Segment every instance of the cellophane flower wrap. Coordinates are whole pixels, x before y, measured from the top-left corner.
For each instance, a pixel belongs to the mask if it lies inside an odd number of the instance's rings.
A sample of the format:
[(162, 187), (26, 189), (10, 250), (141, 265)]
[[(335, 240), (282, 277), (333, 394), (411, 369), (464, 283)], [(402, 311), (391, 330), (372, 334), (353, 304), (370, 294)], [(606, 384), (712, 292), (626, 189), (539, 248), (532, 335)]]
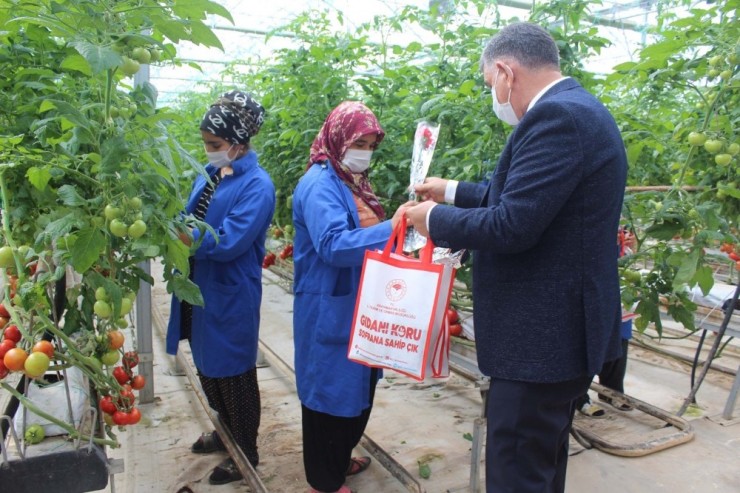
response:
[[(409, 200), (417, 200), (414, 186), (424, 182), (428, 172), (439, 135), (440, 125), (438, 124), (424, 121), (418, 123), (414, 139), (410, 173), (410, 187)], [(413, 227), (409, 227), (406, 234), (405, 251), (414, 251), (423, 247), (426, 243), (426, 238), (419, 234)]]

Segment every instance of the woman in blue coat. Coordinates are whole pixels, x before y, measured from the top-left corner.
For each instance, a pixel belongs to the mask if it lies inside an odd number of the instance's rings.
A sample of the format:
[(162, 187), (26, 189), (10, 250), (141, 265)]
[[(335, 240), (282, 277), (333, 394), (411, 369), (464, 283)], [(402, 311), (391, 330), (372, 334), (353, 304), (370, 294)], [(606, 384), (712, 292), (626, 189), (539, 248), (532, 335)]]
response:
[(401, 206), (390, 220), (385, 220), (385, 213), (369, 183), (367, 172), (372, 153), (385, 135), (372, 111), (361, 103), (346, 101), (337, 106), (328, 116), (312, 145), (308, 167), (293, 193), (294, 255), (294, 329), (295, 361), (298, 395), (302, 405), (303, 453), (306, 476), (312, 492), (351, 492), (344, 482), (347, 476), (366, 470), (370, 462), (369, 457), (351, 458), (352, 449), (359, 443), (367, 424), (380, 371), (351, 361), (347, 357), (350, 330), (365, 250), (383, 248), (408, 204)]
[[(208, 179), (201, 175), (196, 178), (186, 208), (187, 213), (208, 224), (214, 231), (192, 231), (192, 242), (198, 246), (190, 260), (190, 278), (201, 289), (205, 306), (194, 306), (173, 297), (167, 337), (167, 353), (176, 354), (179, 340), (189, 339), (195, 365), (210, 406), (217, 412), (252, 465), (256, 466), (259, 461), (256, 443), (261, 413), (256, 367), (262, 289), (261, 282), (261, 266), (265, 253), (265, 238), (275, 209), (275, 193), (273, 184), (267, 172), (259, 166), (256, 153), (250, 148), (250, 139), (258, 133), (264, 118), (264, 108), (249, 95), (235, 90), (222, 95), (209, 109), (201, 122), (200, 128), (209, 163), (205, 168)], [(241, 475), (230, 458), (214, 469), (209, 478), (210, 484), (223, 484), (241, 479)], [(190, 448), (195, 453), (207, 453), (226, 449), (214, 431), (200, 437)], [(182, 240), (190, 244), (190, 237)]]

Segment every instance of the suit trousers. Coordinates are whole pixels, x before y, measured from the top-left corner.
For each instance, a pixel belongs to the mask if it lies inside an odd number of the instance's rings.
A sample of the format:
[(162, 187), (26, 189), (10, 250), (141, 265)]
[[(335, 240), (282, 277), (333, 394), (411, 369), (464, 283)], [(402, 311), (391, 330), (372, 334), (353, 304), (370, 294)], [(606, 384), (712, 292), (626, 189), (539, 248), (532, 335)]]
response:
[(486, 493), (518, 492), (557, 493), (564, 491), (568, 452), (569, 438), (575, 407), (575, 400), (586, 392), (593, 376), (586, 376), (573, 380), (555, 383), (533, 383), (492, 378), (487, 398)]

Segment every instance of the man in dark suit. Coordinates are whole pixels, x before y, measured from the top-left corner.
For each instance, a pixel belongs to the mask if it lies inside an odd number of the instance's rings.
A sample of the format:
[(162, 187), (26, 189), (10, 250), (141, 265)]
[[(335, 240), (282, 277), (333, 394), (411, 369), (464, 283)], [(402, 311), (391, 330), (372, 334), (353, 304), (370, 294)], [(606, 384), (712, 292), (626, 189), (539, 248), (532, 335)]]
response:
[(431, 238), (437, 246), (473, 250), (474, 323), (478, 362), (481, 372), (491, 377), (487, 406), (486, 486), (488, 492), (563, 492), (568, 454), (568, 437), (572, 423), (575, 399), (586, 391), (594, 374), (608, 361), (620, 357), (620, 301), (614, 232), (618, 229), (626, 177), (626, 154), (617, 125), (605, 107), (576, 82), (560, 74), (558, 49), (552, 37), (541, 26), (517, 22), (502, 29), (488, 42), (480, 62), (485, 82), (491, 88), (495, 115), (514, 127), (488, 185), (432, 178), (415, 188), (427, 201), (407, 210), (407, 218), (419, 232)]

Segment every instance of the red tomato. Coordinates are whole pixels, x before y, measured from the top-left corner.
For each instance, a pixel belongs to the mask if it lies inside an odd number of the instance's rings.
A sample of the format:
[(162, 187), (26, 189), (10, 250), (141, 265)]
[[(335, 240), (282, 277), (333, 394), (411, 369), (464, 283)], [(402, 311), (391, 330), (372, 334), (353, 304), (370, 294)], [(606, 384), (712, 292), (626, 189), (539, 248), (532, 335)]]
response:
[(0, 343), (0, 360), (2, 360), (7, 352), (11, 349), (15, 348), (16, 347), (16, 343), (15, 342), (11, 340), (6, 339), (1, 342)]
[(131, 380), (131, 385), (132, 389), (137, 390), (144, 388), (146, 381), (145, 377), (142, 375), (135, 375)]
[(127, 425), (129, 420), (129, 414), (123, 411), (116, 410), (112, 415), (113, 421), (116, 425), (123, 426)]
[(0, 360), (0, 380), (1, 380), (6, 377), (9, 373), (9, 371), (2, 360), (1, 358)]
[(5, 327), (4, 338), (8, 340), (11, 340), (17, 344), (21, 340), (22, 336), (20, 331), (18, 327), (14, 325), (9, 325)]
[(128, 408), (135, 403), (135, 396), (129, 385), (129, 388), (124, 390), (120, 392), (120, 398), (118, 402), (118, 406), (122, 408)]
[(127, 351), (123, 357), (122, 363), (125, 368), (130, 370), (132, 368), (136, 367), (139, 362), (139, 358), (136, 351)]
[(451, 324), (449, 327), (451, 336), (460, 336), (462, 333), (462, 326), (459, 324)]
[(112, 374), (114, 378), (118, 381), (118, 383), (122, 385), (127, 384), (130, 380), (130, 374), (121, 366), (116, 366), (113, 370)]
[(4, 356), (3, 361), (8, 370), (13, 371), (22, 371), (24, 368), (24, 364), (28, 356), (27, 352), (20, 348), (15, 347), (9, 350)]
[(453, 308), (451, 307), (447, 309), (446, 314), (447, 319), (449, 324), (454, 324), (458, 322), (459, 318), (458, 312)]
[(737, 262), (738, 261), (740, 261), (740, 256), (733, 252), (729, 252), (731, 253), (728, 253), (729, 258)]
[(108, 395), (101, 398), (99, 402), (100, 408), (103, 412), (107, 414), (111, 414), (115, 413), (117, 409), (113, 401), (111, 396)]
[(9, 318), (5, 317), (0, 317), (0, 330), (4, 328), (8, 323), (9, 322)]
[(53, 344), (49, 341), (45, 340), (41, 340), (37, 342), (33, 345), (32, 352), (42, 352), (47, 355), (51, 359), (54, 355), (54, 348)]
[(141, 417), (141, 414), (138, 408), (134, 407), (132, 407), (128, 414), (128, 424), (136, 424), (140, 421)]
[(0, 317), (7, 319), (11, 318), (10, 317), (10, 315), (7, 309), (4, 305), (5, 304), (0, 304)]

